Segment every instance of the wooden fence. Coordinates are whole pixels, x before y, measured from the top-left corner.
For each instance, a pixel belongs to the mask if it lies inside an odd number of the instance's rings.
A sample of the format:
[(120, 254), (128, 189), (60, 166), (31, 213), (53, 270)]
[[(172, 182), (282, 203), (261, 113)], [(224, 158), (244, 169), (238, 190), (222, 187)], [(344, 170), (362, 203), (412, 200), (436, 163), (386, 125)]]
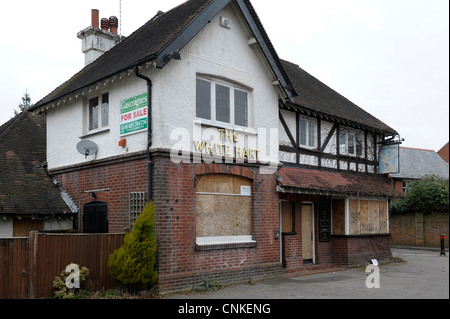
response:
[(48, 298), (54, 296), (54, 289), (52, 283), (55, 277), (60, 275), (61, 271), (68, 265), (72, 263), (87, 267), (90, 271), (87, 284), (91, 289), (105, 289), (114, 288), (117, 284), (111, 276), (109, 271), (108, 264), (109, 255), (122, 246), (124, 234), (40, 234), (30, 231), (29, 238), (0, 239), (0, 299), (21, 299)]

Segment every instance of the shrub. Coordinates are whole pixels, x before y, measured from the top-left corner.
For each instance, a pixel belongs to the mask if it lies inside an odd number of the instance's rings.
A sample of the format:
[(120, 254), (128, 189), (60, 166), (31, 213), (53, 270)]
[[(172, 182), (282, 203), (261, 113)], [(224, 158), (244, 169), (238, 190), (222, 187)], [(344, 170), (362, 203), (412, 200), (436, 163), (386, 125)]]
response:
[(439, 178), (435, 176), (430, 176), (416, 181), (409, 184), (405, 198), (403, 199), (392, 201), (391, 206), (391, 212), (394, 214), (404, 214), (410, 212), (421, 212), (425, 213), (438, 212), (449, 212), (449, 180)]
[(146, 205), (143, 211), (134, 223), (134, 229), (125, 236), (123, 246), (117, 250), (110, 256), (108, 264), (112, 277), (120, 282), (123, 287), (131, 291), (135, 291), (148, 289), (157, 282), (157, 272), (155, 269), (156, 255), (156, 241), (154, 228), (155, 226), (155, 208), (153, 202)]
[(60, 276), (56, 276), (53, 281), (53, 287), (56, 289), (55, 294), (55, 298), (62, 299), (70, 299), (77, 298), (77, 292), (79, 292), (79, 288), (69, 288), (67, 285), (67, 280), (70, 275), (74, 275), (73, 269), (79, 270), (79, 272), (75, 274), (79, 279), (80, 283), (86, 280), (89, 275), (89, 269), (85, 267), (80, 268), (77, 264), (71, 263), (66, 269), (61, 272)]

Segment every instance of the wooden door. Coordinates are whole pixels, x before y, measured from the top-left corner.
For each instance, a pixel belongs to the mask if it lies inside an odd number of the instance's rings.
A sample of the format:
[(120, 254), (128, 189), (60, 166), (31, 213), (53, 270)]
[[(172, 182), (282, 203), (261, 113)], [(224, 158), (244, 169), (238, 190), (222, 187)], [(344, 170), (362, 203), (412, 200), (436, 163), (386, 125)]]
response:
[(83, 233), (108, 233), (108, 204), (104, 202), (94, 201), (83, 206)]
[(314, 236), (313, 231), (313, 212), (312, 205), (302, 205), (302, 252), (303, 260), (313, 261), (313, 240)]

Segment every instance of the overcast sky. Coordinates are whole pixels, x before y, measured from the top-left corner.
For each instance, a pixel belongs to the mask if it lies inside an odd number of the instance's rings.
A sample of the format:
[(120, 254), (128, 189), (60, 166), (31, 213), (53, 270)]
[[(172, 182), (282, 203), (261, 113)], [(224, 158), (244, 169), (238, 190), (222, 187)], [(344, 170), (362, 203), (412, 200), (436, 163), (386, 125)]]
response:
[[(403, 146), (409, 147), (438, 150), (449, 141), (449, 0), (440, 0), (251, 0), (280, 58), (293, 62), (344, 96), (398, 131), (405, 140)], [(0, 23), (2, 38), (0, 45), (1, 58), (0, 95), (0, 125), (10, 119), (26, 91), (31, 95), (32, 103), (36, 103), (84, 67), (84, 56), (81, 51), (81, 40), (77, 38), (77, 32), (89, 26), (91, 9), (100, 9), (100, 18), (113, 15), (120, 16), (119, 0), (81, 0), (73, 1), (39, 0), (18, 0), (14, 1), (2, 1), (2, 16)], [(121, 25), (122, 34), (126, 37), (150, 19), (160, 10), (166, 11), (183, 2), (183, 0), (122, 0)]]

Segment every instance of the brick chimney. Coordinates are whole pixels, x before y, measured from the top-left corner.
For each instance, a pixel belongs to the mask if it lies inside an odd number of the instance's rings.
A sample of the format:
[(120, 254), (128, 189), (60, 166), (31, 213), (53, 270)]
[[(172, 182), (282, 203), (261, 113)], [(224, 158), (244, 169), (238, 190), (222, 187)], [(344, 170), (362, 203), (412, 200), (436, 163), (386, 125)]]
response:
[(95, 61), (99, 57), (120, 42), (121, 38), (117, 33), (118, 23), (117, 17), (113, 16), (108, 19), (106, 18), (101, 19), (101, 27), (100, 29), (99, 14), (99, 10), (95, 9), (92, 9), (91, 14), (91, 24), (92, 25), (77, 33), (77, 37), (82, 40), (82, 51), (85, 55), (85, 66)]

